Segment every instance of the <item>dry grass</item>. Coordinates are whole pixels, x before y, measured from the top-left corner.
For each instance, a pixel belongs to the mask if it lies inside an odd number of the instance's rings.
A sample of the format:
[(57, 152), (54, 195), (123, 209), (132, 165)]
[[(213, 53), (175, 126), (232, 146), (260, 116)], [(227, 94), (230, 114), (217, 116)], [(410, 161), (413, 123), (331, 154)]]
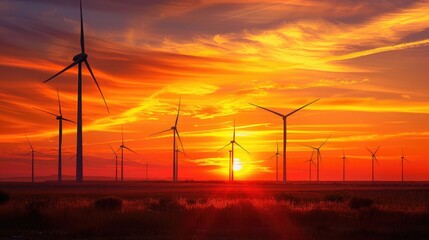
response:
[[(63, 239), (73, 238), (94, 239), (429, 239), (429, 192), (417, 190), (397, 190), (390, 190), (381, 195), (379, 191), (318, 191), (307, 192), (269, 191), (262, 194), (242, 190), (229, 192), (222, 194), (201, 194), (196, 187), (194, 194), (187, 192), (183, 194), (167, 191), (161, 194), (139, 194), (133, 191), (120, 191), (111, 198), (112, 193), (103, 194), (77, 194), (37, 191), (12, 191), (8, 201), (0, 205), (0, 236), (10, 237), (15, 236), (26, 236), (23, 238), (42, 239), (50, 238)], [(359, 207), (350, 206), (352, 201), (358, 201)], [(369, 201), (373, 204), (367, 205), (361, 202)], [(396, 195), (396, 200), (391, 198)]]

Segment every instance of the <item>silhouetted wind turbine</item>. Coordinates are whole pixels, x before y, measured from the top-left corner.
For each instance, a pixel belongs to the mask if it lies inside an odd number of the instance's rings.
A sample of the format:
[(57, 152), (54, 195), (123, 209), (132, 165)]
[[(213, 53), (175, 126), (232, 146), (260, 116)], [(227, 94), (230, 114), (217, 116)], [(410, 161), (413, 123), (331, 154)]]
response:
[(118, 156), (116, 152), (109, 143), (108, 145), (112, 151), (115, 156), (114, 158), (115, 162), (115, 181), (118, 181)]
[(25, 155), (31, 154), (32, 158), (32, 173), (31, 180), (32, 178), (32, 183), (34, 183), (34, 155), (35, 151), (30, 141), (26, 135), (26, 138), (30, 146), (31, 150), (31, 152)]
[(124, 145), (123, 129), (121, 125), (121, 127), (122, 139), (121, 144), (118, 150), (121, 149), (121, 183), (124, 179), (124, 174), (123, 176), (124, 172), (123, 170), (124, 164), (124, 149), (128, 149), (127, 150), (136, 154), (137, 154), (136, 152)]
[(247, 153), (250, 155), (250, 153), (245, 149), (237, 142), (235, 141), (236, 131), (235, 122), (234, 120), (233, 135), (233, 139), (227, 144), (221, 148), (216, 151), (219, 151), (230, 145), (231, 145), (231, 177), (230, 181), (234, 181), (234, 145), (236, 144)]
[(405, 161), (407, 160), (404, 155), (404, 151), (402, 147), (401, 150), (402, 148), (401, 163), (402, 167), (401, 176), (401, 180), (403, 183), (404, 179), (404, 159)]
[(342, 159), (343, 167), (343, 181), (345, 181), (345, 168), (346, 158), (345, 153), (343, 148), (343, 155)]
[(83, 182), (83, 158), (82, 123), (82, 63), (85, 64), (95, 83), (102, 97), (107, 110), (109, 112), (108, 106), (100, 87), (98, 83), (87, 59), (89, 57), (85, 51), (83, 22), (82, 9), (82, 4), (81, 0), (80, 1), (80, 26), (81, 24), (80, 41), (81, 53), (80, 53), (73, 57), (73, 62), (68, 66), (42, 83), (46, 83), (76, 65), (78, 65), (78, 85), (77, 108), (77, 136), (76, 159), (76, 182)]
[(167, 130), (161, 131), (151, 135), (149, 136), (154, 136), (165, 132), (172, 131), (173, 131), (173, 182), (177, 182), (178, 181), (177, 174), (178, 173), (177, 170), (178, 164), (177, 166), (176, 151), (177, 146), (176, 141), (176, 133), (181, 145), (183, 151), (184, 151), (183, 144), (178, 131), (177, 127), (180, 111), (181, 100), (179, 99), (178, 109), (175, 122), (173, 126)]
[(279, 116), (282, 117), (283, 121), (283, 183), (286, 183), (287, 179), (286, 172), (286, 151), (287, 137), (286, 139), (287, 133), (287, 128), (286, 124), (287, 118), (300, 110), (315, 102), (319, 100), (320, 99), (317, 99), (313, 101), (289, 113), (285, 115), (282, 114), (272, 110), (250, 103), (250, 105), (263, 109)]
[(232, 171), (232, 152), (233, 151), (229, 150), (229, 181), (231, 181)]
[(312, 164), (316, 166), (316, 165), (313, 160), (314, 150), (313, 150), (311, 155), (310, 159), (309, 159), (303, 162), (309, 162), (309, 180), (311, 183), (312, 168), (311, 169)]
[(319, 181), (320, 165), (320, 164), (322, 160), (322, 159), (321, 155), (320, 150), (325, 143), (327, 142), (330, 137), (328, 137), (318, 148), (306, 145), (307, 147), (311, 148), (316, 151), (316, 155), (317, 159), (316, 161), (317, 177), (317, 181)]
[(62, 128), (63, 120), (66, 121), (71, 122), (76, 124), (77, 123), (73, 121), (63, 117), (62, 114), (61, 104), (58, 89), (57, 92), (57, 97), (58, 101), (59, 115), (37, 108), (33, 108), (39, 111), (41, 111), (51, 115), (55, 116), (59, 123), (59, 138), (58, 145), (59, 143), (58, 150), (58, 182), (61, 182), (62, 180)]
[(179, 157), (179, 153), (183, 154), (185, 157), (190, 158), (189, 155), (187, 155), (184, 151), (183, 149), (181, 152), (181, 149), (180, 151), (176, 145), (176, 165), (175, 169), (176, 171), (176, 175), (177, 181), (179, 177), (178, 176), (178, 167)]
[(378, 162), (376, 163), (379, 164), (377, 158), (376, 159), (376, 154), (378, 151), (380, 147), (380, 146), (375, 150), (377, 151), (373, 152), (368, 148), (366, 149), (371, 153), (372, 161), (372, 181), (374, 181), (374, 161)]
[(282, 155), (279, 153), (279, 148), (278, 143), (277, 141), (277, 146), (276, 153), (272, 156), (268, 159), (270, 159), (274, 157), (276, 158), (276, 182), (278, 182), (278, 157)]

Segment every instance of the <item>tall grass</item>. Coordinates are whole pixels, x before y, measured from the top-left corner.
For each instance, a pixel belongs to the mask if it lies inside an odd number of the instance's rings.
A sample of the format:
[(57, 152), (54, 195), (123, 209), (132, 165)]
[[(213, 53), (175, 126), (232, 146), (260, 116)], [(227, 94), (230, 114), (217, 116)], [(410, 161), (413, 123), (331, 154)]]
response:
[[(185, 197), (164, 195), (155, 197), (146, 197), (122, 196), (118, 197), (47, 195), (15, 196), (0, 206), (0, 236), (14, 236), (18, 233), (29, 238), (36, 232), (41, 232), (47, 238), (103, 238), (176, 239), (224, 238), (259, 239), (305, 238), (310, 239), (343, 239), (375, 238), (389, 238), (399, 231), (398, 235), (409, 233), (417, 239), (421, 237), (429, 237), (429, 213), (426, 198), (410, 200), (408, 204), (403, 202), (396, 204), (388, 199), (373, 199), (334, 193), (330, 193), (310, 198), (284, 192), (277, 193), (270, 196), (250, 197), (241, 192), (237, 194), (229, 194), (222, 197)], [(364, 201), (371, 201), (370, 206)]]

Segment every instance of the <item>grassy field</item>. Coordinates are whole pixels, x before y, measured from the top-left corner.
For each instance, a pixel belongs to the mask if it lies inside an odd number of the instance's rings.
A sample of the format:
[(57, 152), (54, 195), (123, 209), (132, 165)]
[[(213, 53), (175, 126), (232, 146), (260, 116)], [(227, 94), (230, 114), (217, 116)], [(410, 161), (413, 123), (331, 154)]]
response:
[(0, 183), (0, 239), (216, 239), (220, 240), (225, 239), (429, 239), (429, 185), (425, 183), (379, 183), (375, 184), (362, 182), (339, 183), (331, 182), (316, 184), (301, 182), (290, 183), (286, 185), (260, 182), (246, 182), (231, 184), (219, 182), (183, 182), (175, 184), (163, 182), (90, 182), (79, 184), (65, 182), (60, 185), (53, 183)]

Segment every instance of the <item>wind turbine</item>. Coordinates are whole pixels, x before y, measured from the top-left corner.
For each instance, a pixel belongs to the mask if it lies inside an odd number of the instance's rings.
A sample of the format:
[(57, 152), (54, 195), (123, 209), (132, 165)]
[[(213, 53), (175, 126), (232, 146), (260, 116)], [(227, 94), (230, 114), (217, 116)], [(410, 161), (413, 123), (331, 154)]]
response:
[(321, 155), (320, 150), (325, 143), (327, 142), (330, 137), (329, 137), (318, 147), (306, 146), (316, 151), (316, 160), (317, 158), (316, 162), (317, 176), (317, 180), (319, 183), (320, 164), (322, 160), (322, 159)]
[(71, 122), (76, 124), (77, 123), (73, 121), (63, 117), (62, 114), (61, 104), (58, 89), (57, 92), (57, 97), (58, 101), (59, 115), (37, 108), (33, 108), (39, 111), (41, 111), (51, 115), (55, 116), (59, 123), (59, 138), (58, 145), (59, 143), (58, 150), (58, 182), (61, 183), (62, 179), (62, 132), (63, 120), (66, 121)]
[(114, 158), (115, 162), (115, 167), (116, 165), (115, 172), (115, 181), (118, 181), (118, 156), (116, 152), (109, 143), (108, 145), (112, 151), (115, 156)]
[(166, 130), (150, 135), (150, 136), (154, 136), (165, 132), (172, 131), (173, 131), (173, 182), (177, 182), (178, 180), (177, 174), (178, 174), (177, 170), (178, 164), (177, 166), (176, 151), (177, 147), (176, 138), (176, 133), (181, 145), (183, 151), (184, 151), (183, 144), (178, 131), (177, 126), (180, 112), (181, 100), (179, 99), (178, 109), (175, 122), (173, 126), (170, 128)]
[(123, 172), (124, 173), (123, 169), (124, 165), (124, 149), (128, 149), (127, 150), (136, 154), (137, 154), (136, 152), (124, 145), (123, 129), (121, 125), (122, 139), (122, 141), (120, 146), (118, 150), (120, 149), (121, 151), (121, 182), (123, 182), (124, 178)]
[(235, 141), (236, 131), (235, 122), (234, 120), (233, 135), (233, 139), (227, 144), (221, 148), (216, 151), (219, 151), (230, 145), (231, 145), (231, 155), (230, 153), (231, 159), (231, 168), (230, 166), (231, 172), (231, 176), (230, 181), (234, 182), (234, 145), (236, 144), (247, 153), (250, 155), (250, 153), (245, 149), (237, 142)]
[(273, 158), (274, 156), (276, 159), (276, 182), (278, 182), (278, 157), (282, 155), (279, 152), (279, 148), (278, 143), (277, 141), (277, 146), (276, 153), (272, 156), (269, 158), (269, 160)]
[(251, 103), (249, 104), (270, 112), (279, 116), (282, 117), (283, 121), (283, 183), (285, 184), (287, 180), (286, 169), (286, 151), (287, 137), (286, 139), (287, 133), (287, 126), (286, 124), (287, 118), (300, 110), (315, 102), (319, 100), (320, 99), (317, 99), (285, 115), (269, 109)]
[(343, 155), (342, 159), (343, 167), (343, 183), (345, 180), (345, 168), (346, 158), (345, 153), (343, 148)]
[(102, 97), (107, 110), (109, 112), (108, 106), (100, 87), (98, 83), (87, 59), (89, 55), (85, 52), (84, 35), (83, 21), (82, 10), (82, 4), (81, 0), (80, 1), (80, 26), (81, 30), (80, 35), (80, 42), (81, 52), (73, 57), (73, 62), (62, 70), (43, 82), (44, 83), (49, 81), (58, 76), (69, 69), (77, 65), (78, 67), (78, 72), (77, 113), (77, 136), (76, 159), (76, 182), (83, 182), (83, 158), (82, 123), (82, 64), (85, 64), (95, 83)]
[(310, 159), (309, 159), (303, 162), (309, 162), (309, 180), (311, 183), (312, 167), (311, 169), (312, 164), (316, 166), (316, 165), (313, 160), (314, 150), (313, 150), (311, 155)]
[(376, 159), (376, 154), (378, 151), (380, 147), (379, 145), (375, 152), (371, 151), (368, 147), (367, 150), (371, 153), (372, 161), (372, 180), (374, 183), (374, 161), (378, 162), (376, 163), (379, 164), (377, 158)]
[(233, 163), (232, 158), (232, 152), (233, 151), (229, 150), (229, 181), (231, 181), (232, 171), (232, 161)]
[(401, 176), (401, 181), (404, 182), (404, 161), (407, 161), (406, 157), (405, 159), (403, 148), (400, 149), (402, 149), (401, 162), (402, 167)]
[(32, 158), (32, 175), (31, 180), (32, 178), (32, 183), (34, 183), (34, 153), (36, 152), (33, 147), (30, 141), (26, 135), (26, 138), (30, 146), (31, 150), (32, 151), (27, 154), (25, 155), (27, 155), (31, 154)]
[(176, 151), (175, 149), (176, 153), (176, 167), (175, 165), (176, 174), (177, 182), (178, 180), (178, 165), (179, 157), (179, 153), (183, 154), (184, 156), (190, 158), (184, 151), (182, 148), (182, 151), (178, 149), (177, 145), (176, 147)]

